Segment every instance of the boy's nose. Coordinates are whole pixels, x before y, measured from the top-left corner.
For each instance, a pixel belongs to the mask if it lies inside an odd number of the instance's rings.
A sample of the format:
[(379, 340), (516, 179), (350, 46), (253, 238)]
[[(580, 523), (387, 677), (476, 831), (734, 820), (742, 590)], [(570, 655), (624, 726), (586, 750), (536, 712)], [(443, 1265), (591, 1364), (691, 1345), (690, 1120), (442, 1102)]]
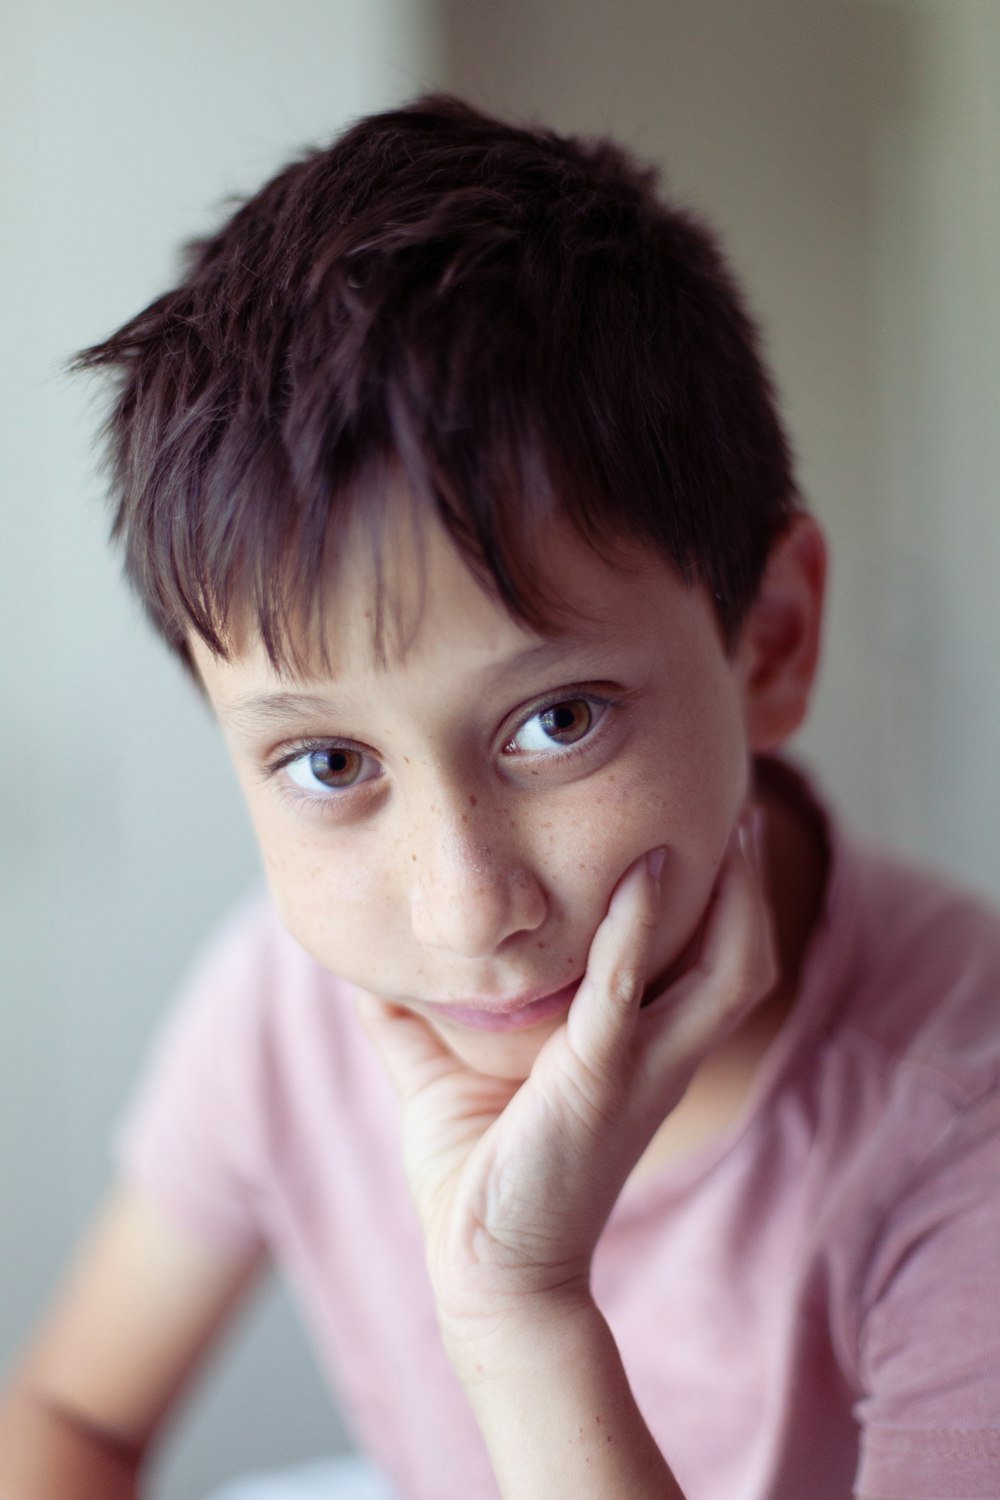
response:
[(533, 932), (544, 922), (547, 906), (544, 890), (536, 875), (511, 847), (485, 836), (476, 837), (464, 827), (438, 827), (432, 840), (422, 842), (414, 862), (410, 898), (412, 931), (420, 944), (449, 950), (464, 957), (484, 957), (494, 953), (505, 940), (520, 932)]

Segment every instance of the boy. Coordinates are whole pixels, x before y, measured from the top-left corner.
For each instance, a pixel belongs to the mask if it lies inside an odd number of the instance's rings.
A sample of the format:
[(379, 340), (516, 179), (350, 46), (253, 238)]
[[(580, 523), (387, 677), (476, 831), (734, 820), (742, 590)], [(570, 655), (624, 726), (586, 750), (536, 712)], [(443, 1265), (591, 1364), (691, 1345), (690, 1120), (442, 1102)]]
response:
[(364, 120), (333, 146), (288, 168), (191, 253), (182, 283), (80, 362), (121, 372), (109, 429), (126, 567), (152, 618), (212, 701), (246, 794), (272, 892), (231, 921), (172, 1022), (122, 1136), (122, 1183), (10, 1390), (0, 1441), (6, 1498), (132, 1496), (148, 1442), (268, 1251), (285, 1267), (360, 1439), (406, 1500), (475, 1496), (821, 1500), (1000, 1493), (1000, 1337), (992, 1309), (996, 1288), (1000, 927), (995, 916), (937, 882), (853, 846), (777, 750), (804, 718), (816, 666), (825, 564), (819, 531), (798, 503), (786, 444), (747, 314), (710, 238), (696, 222), (656, 200), (651, 179), (614, 149), (506, 127), (446, 99)]

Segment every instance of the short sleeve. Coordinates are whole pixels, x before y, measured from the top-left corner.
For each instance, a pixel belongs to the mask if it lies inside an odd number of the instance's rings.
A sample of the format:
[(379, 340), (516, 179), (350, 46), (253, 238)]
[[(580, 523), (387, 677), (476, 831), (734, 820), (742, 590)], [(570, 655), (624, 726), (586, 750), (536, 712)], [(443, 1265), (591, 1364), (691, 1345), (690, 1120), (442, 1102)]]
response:
[(870, 1268), (859, 1345), (861, 1379), (866, 1393), (854, 1409), (863, 1433), (856, 1493), (899, 1500), (995, 1500), (1000, 1493), (1000, 1098), (993, 1096), (957, 1120), (884, 1230)]
[(259, 1208), (260, 1130), (255, 1100), (261, 1068), (261, 1018), (268, 978), (267, 933), (274, 919), (264, 898), (253, 898), (238, 909), (208, 944), (151, 1044), (138, 1083), (115, 1132), (114, 1153), (124, 1180), (145, 1190), (183, 1229), (227, 1252), (256, 1250), (262, 1239)]

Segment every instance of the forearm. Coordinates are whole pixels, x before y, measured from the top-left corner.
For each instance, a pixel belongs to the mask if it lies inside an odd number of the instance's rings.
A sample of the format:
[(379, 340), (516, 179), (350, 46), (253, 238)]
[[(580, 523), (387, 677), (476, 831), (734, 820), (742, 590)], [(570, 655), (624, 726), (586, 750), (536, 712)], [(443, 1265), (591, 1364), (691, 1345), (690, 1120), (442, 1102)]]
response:
[(0, 1407), (0, 1500), (91, 1500), (138, 1500), (138, 1459), (17, 1385), (5, 1392)]
[(683, 1500), (683, 1496), (636, 1405), (612, 1334), (597, 1308), (590, 1304), (580, 1308), (548, 1310), (506, 1327), (502, 1335), (462, 1352), (456, 1361), (488, 1447), (502, 1495), (511, 1500), (603, 1500), (612, 1494), (618, 1500)]

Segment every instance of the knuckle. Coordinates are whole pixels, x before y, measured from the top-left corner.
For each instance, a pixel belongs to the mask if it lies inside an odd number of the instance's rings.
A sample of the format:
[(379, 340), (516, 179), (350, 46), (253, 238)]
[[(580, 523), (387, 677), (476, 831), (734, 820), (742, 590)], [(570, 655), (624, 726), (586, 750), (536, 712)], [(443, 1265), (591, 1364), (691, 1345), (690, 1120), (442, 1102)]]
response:
[(762, 986), (761, 979), (766, 977), (755, 973), (745, 972), (740, 974), (730, 988), (731, 1003), (738, 1007), (750, 1004), (761, 998), (766, 985)]
[(606, 987), (609, 999), (617, 1007), (625, 1009), (631, 1007), (643, 987), (643, 972), (633, 961), (623, 961), (614, 966), (608, 978)]
[(722, 1008), (723, 1014), (741, 1015), (756, 1005), (763, 997), (770, 985), (762, 987), (757, 976), (744, 973), (728, 986), (722, 997)]

